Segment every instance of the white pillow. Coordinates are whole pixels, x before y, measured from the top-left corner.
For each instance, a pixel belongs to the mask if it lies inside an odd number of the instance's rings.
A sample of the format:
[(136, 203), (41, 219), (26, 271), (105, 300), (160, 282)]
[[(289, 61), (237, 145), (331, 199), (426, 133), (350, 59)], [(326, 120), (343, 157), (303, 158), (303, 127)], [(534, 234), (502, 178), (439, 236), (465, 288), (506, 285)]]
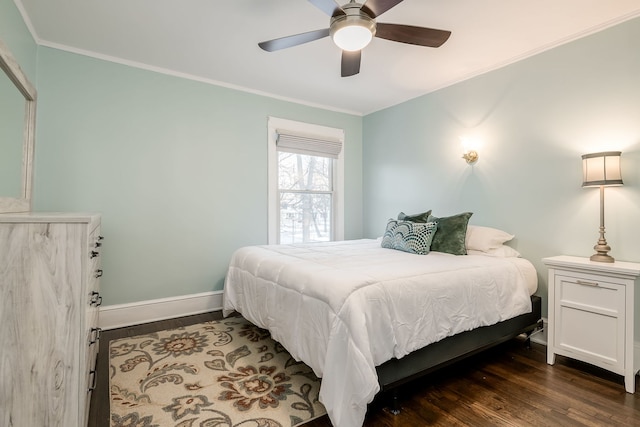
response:
[(467, 250), (480, 251), (485, 252), (502, 247), (505, 242), (512, 240), (515, 236), (500, 230), (490, 227), (478, 226), (469, 224), (467, 228), (465, 239), (465, 243)]
[(522, 255), (518, 251), (509, 246), (501, 245), (500, 247), (487, 250), (488, 251), (467, 250), (467, 255), (479, 255), (497, 257), (519, 257)]

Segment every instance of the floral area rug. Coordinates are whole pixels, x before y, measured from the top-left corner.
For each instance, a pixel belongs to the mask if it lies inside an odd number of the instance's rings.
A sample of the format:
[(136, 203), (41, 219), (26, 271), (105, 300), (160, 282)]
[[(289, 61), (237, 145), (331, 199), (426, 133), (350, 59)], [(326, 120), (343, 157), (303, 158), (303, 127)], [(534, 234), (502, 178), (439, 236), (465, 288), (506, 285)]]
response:
[(306, 364), (295, 361), (285, 349), (271, 338), (268, 332), (253, 325), (242, 317), (235, 317), (110, 342), (110, 407), (112, 427), (287, 427), (298, 426), (325, 414), (325, 409), (318, 399), (320, 381)]

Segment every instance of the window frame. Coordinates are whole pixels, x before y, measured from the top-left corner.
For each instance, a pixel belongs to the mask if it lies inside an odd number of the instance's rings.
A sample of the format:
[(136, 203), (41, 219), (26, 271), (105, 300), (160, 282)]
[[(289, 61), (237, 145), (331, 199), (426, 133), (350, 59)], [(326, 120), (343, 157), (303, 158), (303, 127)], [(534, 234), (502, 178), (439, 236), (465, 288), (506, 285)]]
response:
[(279, 204), (278, 169), (277, 130), (282, 129), (303, 134), (311, 134), (342, 141), (342, 148), (337, 159), (333, 159), (333, 202), (332, 223), (333, 231), (331, 241), (344, 240), (344, 157), (345, 145), (343, 129), (335, 128), (314, 124), (273, 117), (268, 117), (268, 124), (268, 240), (268, 244), (279, 244)]

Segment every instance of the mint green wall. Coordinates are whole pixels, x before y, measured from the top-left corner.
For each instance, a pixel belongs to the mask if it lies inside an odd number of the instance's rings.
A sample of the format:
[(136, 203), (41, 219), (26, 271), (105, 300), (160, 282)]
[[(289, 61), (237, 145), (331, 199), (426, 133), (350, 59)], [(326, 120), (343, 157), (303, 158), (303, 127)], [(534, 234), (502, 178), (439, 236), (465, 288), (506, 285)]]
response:
[(20, 66), (35, 87), (36, 83), (37, 46), (26, 26), (17, 8), (12, 0), (0, 0), (0, 40), (8, 47)]
[[(616, 259), (640, 262), (640, 107), (640, 19), (636, 19), (511, 65), (385, 110), (364, 117), (364, 237), (381, 236), (387, 220), (402, 211), (413, 213), (432, 208), (436, 215), (445, 216), (464, 211), (475, 212), (470, 223), (501, 228), (517, 235), (513, 245), (537, 267), (540, 279), (539, 294), (547, 298), (546, 269), (539, 259), (560, 254), (590, 256), (598, 237), (599, 215), (599, 190), (581, 188), (581, 154), (607, 150), (621, 150), (624, 187), (606, 189), (606, 236)], [(468, 166), (460, 157), (462, 153), (459, 136), (477, 136), (484, 141), (479, 160), (474, 166)]]
[(345, 238), (350, 239), (362, 237), (362, 117), (318, 109), (194, 81), (173, 77), (48, 48), (41, 47), (39, 52), (38, 75), (39, 104), (35, 177), (34, 209), (41, 211), (94, 211), (102, 213), (105, 242), (102, 291), (106, 305), (220, 290), (232, 252), (241, 246), (267, 243), (267, 117), (272, 116), (343, 128), (346, 134), (345, 149), (346, 188), (345, 197)]

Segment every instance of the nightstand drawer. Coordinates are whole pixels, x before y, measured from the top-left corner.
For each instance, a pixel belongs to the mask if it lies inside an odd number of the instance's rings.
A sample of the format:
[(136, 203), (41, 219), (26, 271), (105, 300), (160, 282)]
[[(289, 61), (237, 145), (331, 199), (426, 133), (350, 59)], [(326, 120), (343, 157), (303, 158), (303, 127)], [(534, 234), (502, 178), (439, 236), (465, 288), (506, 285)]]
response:
[(612, 315), (617, 316), (620, 310), (624, 310), (625, 294), (625, 287), (621, 285), (599, 280), (594, 276), (587, 278), (583, 278), (579, 276), (568, 276), (558, 275), (556, 278), (556, 301), (563, 306), (567, 305), (591, 311), (596, 311), (606, 315), (608, 311)]
[(559, 274), (555, 276), (555, 294), (556, 332), (555, 345), (568, 354), (603, 367), (610, 367), (618, 370), (625, 368), (624, 341), (625, 286), (608, 282), (595, 275), (585, 275), (578, 273), (567, 275)]
[(560, 306), (557, 315), (557, 319), (562, 322), (562, 327), (556, 330), (556, 346), (574, 357), (578, 356), (583, 360), (605, 367), (609, 366), (620, 369), (625, 367), (624, 350), (624, 325), (618, 316), (608, 316), (567, 306)]

